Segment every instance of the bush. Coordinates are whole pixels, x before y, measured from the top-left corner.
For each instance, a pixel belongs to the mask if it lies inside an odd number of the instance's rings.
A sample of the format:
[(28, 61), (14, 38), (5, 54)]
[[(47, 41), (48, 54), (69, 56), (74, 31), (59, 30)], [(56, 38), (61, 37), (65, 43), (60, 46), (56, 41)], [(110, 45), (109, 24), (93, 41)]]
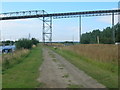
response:
[(24, 39), (19, 39), (16, 43), (16, 48), (19, 49), (23, 49), (21, 48), (27, 49), (31, 49), (33, 44), (32, 45), (32, 41), (28, 39), (22, 38)]
[(23, 49), (21, 48), (27, 49), (31, 49), (33, 45), (37, 45), (39, 42), (37, 39), (33, 38), (31, 40), (23, 38), (24, 39), (18, 39), (20, 40), (16, 41), (16, 48), (19, 49)]

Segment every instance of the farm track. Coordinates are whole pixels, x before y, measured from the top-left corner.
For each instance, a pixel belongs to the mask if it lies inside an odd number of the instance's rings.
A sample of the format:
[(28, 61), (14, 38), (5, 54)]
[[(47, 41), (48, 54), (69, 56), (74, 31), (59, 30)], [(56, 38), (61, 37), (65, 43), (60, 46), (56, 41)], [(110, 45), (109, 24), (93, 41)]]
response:
[(76, 86), (80, 88), (105, 88), (105, 86), (104, 86), (96, 81), (96, 80), (91, 77), (87, 75), (82, 71), (77, 68), (66, 60), (64, 58), (53, 51), (47, 48), (43, 48), (43, 58), (44, 60), (42, 66), (40, 68), (40, 77), (38, 79), (39, 82), (44, 83), (43, 89), (44, 88), (66, 88), (70, 86), (70, 85), (72, 86)]

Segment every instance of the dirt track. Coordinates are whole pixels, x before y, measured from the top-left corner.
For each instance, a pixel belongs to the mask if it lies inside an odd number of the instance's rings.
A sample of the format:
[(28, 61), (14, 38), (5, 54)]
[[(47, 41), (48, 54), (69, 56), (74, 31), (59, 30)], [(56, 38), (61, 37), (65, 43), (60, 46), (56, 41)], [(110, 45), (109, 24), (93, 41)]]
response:
[(43, 48), (43, 58), (44, 60), (42, 66), (40, 68), (40, 78), (39, 76), (38, 81), (43, 83), (46, 85), (43, 87), (48, 88), (66, 88), (70, 86), (68, 85), (76, 86), (82, 88), (105, 88), (105, 86), (104, 86), (89, 76), (87, 75), (82, 71), (77, 68), (66, 60), (61, 56), (51, 50), (47, 48)]

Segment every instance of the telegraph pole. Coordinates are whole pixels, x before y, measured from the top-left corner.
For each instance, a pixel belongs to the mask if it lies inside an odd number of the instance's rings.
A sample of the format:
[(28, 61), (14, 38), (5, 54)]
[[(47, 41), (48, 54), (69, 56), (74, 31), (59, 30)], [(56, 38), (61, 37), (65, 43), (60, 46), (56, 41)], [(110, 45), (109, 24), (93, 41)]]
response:
[(97, 42), (99, 45), (99, 36), (97, 36)]
[(30, 41), (31, 37), (31, 34), (29, 33), (28, 38)]

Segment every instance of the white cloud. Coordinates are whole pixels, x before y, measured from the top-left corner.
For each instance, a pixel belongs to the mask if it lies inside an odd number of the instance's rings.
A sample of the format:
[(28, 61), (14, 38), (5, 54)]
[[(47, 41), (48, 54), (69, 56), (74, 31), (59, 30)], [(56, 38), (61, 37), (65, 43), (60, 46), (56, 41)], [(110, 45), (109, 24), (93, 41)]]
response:
[(4, 38), (4, 40), (8, 39), (12, 39), (13, 40), (18, 39), (24, 37), (28, 37), (29, 32), (30, 33), (32, 37), (39, 38), (40, 40), (42, 28), (42, 22), (38, 20), (29, 20), (25, 19), (27, 20), (17, 20), (13, 21), (15, 20), (11, 21), (12, 20), (5, 21), (1, 21), (0, 23), (1, 27), (2, 41)]

